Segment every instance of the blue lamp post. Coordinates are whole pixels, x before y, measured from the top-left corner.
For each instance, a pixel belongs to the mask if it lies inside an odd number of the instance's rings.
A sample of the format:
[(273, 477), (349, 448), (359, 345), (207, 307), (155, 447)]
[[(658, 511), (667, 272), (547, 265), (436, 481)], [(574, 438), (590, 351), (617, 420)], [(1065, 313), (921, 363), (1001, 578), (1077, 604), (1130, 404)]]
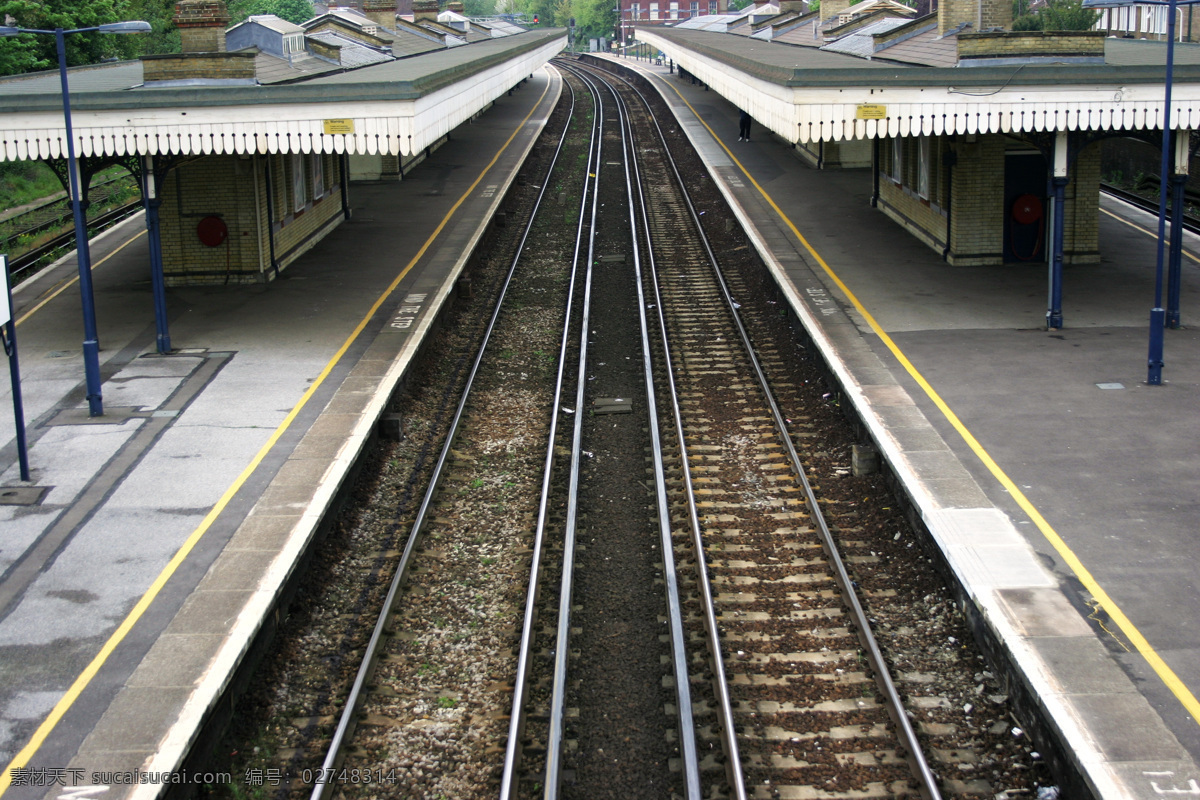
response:
[(61, 27), (50, 30), (28, 29), (0, 25), (0, 37), (10, 37), (22, 34), (51, 34), (55, 36), (61, 85), (67, 147), (70, 200), (74, 219), (84, 330), (83, 351), (88, 403), (90, 416), (101, 416), (103, 412), (99, 363), (99, 352), (86, 222), (80, 198), (80, 180), (73, 139), (66, 61), (65, 35), (88, 32), (123, 34), (150, 32), (150, 23), (143, 21), (123, 21), (91, 27), (65, 30)]
[(1178, 5), (1193, 5), (1200, 0), (1138, 0), (1134, 3), (1127, 0), (1082, 0), (1083, 8), (1100, 9), (1139, 5), (1159, 5), (1168, 7), (1165, 92), (1160, 170), (1160, 190), (1155, 285), (1155, 303), (1150, 316), (1147, 385), (1161, 385), (1162, 379), (1164, 332), (1167, 322), (1167, 316), (1163, 304), (1164, 268), (1164, 252), (1166, 237), (1167, 200), (1169, 183), (1172, 135), (1171, 130), (1171, 112), (1176, 22), (1176, 14)]

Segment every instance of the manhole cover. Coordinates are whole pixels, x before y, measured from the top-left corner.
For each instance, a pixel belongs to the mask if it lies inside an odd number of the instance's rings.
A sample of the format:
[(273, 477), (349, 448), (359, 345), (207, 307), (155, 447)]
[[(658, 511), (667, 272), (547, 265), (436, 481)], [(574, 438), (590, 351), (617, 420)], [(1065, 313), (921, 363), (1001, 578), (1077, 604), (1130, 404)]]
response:
[(74, 351), (63, 351), (51, 351), (46, 354), (46, 358), (66, 358), (74, 355)]
[(1118, 382), (1112, 382), (1110, 383), (1097, 383), (1096, 386), (1101, 389), (1108, 390), (1117, 390), (1125, 388), (1123, 384)]

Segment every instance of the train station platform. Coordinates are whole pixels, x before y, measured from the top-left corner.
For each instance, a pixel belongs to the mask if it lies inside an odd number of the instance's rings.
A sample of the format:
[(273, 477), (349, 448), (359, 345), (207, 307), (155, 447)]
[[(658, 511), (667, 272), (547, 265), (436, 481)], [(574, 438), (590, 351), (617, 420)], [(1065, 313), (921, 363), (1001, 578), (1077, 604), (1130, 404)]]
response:
[[(543, 68), (471, 123), (462, 126), (403, 181), (351, 187), (351, 217), (270, 284), (175, 288), (168, 293), (172, 354), (156, 354), (148, 250), (141, 215), (92, 242), (105, 415), (90, 418), (84, 394), (80, 301), (73, 255), (16, 289), (14, 309), (32, 481), (20, 481), (9, 382), (0, 380), (0, 751), (0, 794), (8, 798), (50, 797), (98, 782), (109, 785), (105, 798), (156, 796), (165, 780), (187, 780), (175, 771), (259, 629), (273, 624), (271, 608), (354, 461), (553, 108), (562, 87), (557, 71)], [(150, 782), (123, 786), (138, 771), (150, 774)]]
[(806, 327), (879, 447), (943, 555), (972, 621), (1020, 677), (1013, 698), (1035, 707), (1078, 780), (1062, 797), (1155, 798), (1165, 795), (1200, 796), (1200, 581), (1197, 577), (1200, 510), (1200, 330), (1185, 324), (1200, 311), (1200, 238), (1185, 234), (1183, 329), (1166, 331), (1164, 385), (1147, 386), (1148, 321), (1154, 298), (1156, 218), (1104, 197), (1100, 206), (1100, 265), (1067, 267), (1064, 280), (1064, 329), (1046, 330), (1047, 266), (953, 267), (871, 206), (871, 170), (819, 171), (805, 165), (788, 145), (755, 127), (748, 142), (738, 141), (738, 109), (716, 93), (644, 60), (603, 56), (646, 74), (675, 111)]

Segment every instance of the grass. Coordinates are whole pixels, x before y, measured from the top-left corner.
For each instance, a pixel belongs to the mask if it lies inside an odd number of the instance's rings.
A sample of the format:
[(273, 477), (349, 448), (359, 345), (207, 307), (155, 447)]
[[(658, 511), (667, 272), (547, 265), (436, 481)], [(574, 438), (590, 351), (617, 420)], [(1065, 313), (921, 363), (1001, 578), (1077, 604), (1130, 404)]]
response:
[(3, 210), (49, 198), (63, 191), (58, 179), (50, 168), (40, 161), (0, 162), (0, 197), (3, 197)]

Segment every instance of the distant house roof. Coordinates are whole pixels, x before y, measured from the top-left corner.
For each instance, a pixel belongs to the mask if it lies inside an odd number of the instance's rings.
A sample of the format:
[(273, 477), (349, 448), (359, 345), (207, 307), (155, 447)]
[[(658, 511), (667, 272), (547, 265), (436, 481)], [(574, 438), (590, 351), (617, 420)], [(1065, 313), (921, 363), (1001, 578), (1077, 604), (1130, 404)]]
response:
[(913, 64), (934, 67), (954, 67), (957, 63), (957, 35), (959, 27), (939, 36), (937, 14), (933, 13), (908, 22), (882, 35), (875, 36), (875, 49), (874, 58), (905, 64)]
[(338, 62), (342, 67), (353, 68), (382, 63), (393, 60), (393, 56), (378, 49), (367, 46), (358, 40), (334, 31), (327, 30), (307, 34), (307, 39), (319, 42), (329, 47), (337, 48), (339, 55)]
[(245, 25), (255, 24), (276, 32), (283, 34), (304, 33), (303, 27), (272, 14), (252, 15), (246, 20), (228, 29), (227, 36), (233, 31)]
[(486, 23), (492, 31), (493, 36), (504, 35), (512, 35), (520, 33), (526, 29), (514, 23), (501, 19), (486, 19)]
[(875, 54), (875, 45), (874, 34), (882, 34), (905, 24), (910, 20), (892, 17), (888, 17), (857, 29), (822, 46), (822, 50), (858, 56), (864, 58), (872, 58)]

